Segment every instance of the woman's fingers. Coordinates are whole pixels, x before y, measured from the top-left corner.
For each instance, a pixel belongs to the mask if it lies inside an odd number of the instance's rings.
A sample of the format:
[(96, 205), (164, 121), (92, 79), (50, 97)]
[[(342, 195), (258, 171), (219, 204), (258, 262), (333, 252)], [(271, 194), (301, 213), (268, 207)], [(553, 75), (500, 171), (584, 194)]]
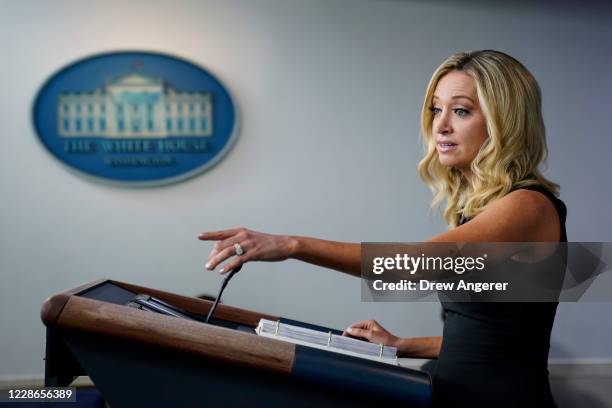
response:
[(198, 240), (213, 240), (217, 241), (226, 239), (238, 233), (245, 228), (234, 228), (232, 229), (222, 230), (218, 231), (202, 232), (198, 235)]
[(246, 241), (247, 237), (247, 233), (241, 230), (240, 231), (224, 240), (217, 242), (214, 246), (209, 257), (209, 259), (214, 256), (219, 252), (226, 250), (224, 249), (230, 248), (235, 252), (234, 246), (237, 242), (242, 246), (244, 250), (246, 250), (244, 242)]
[(371, 320), (364, 320), (351, 324), (343, 333), (344, 336), (357, 337), (364, 338), (370, 340), (372, 333), (371, 329), (373, 321)]
[(362, 320), (364, 321), (359, 321), (350, 325), (349, 328), (371, 329), (379, 324), (376, 321), (372, 320)]
[(235, 254), (234, 243), (240, 243), (244, 250), (244, 244), (241, 243), (247, 235), (246, 230), (247, 229), (241, 228), (232, 229), (212, 232), (204, 232), (199, 235), (197, 239), (204, 240), (215, 240), (220, 241), (216, 243), (208, 256), (206, 267), (208, 269), (213, 269), (218, 263), (227, 258), (227, 255), (221, 259), (217, 259), (219, 255), (227, 252), (228, 247)]
[[(225, 274), (245, 263), (256, 259), (257, 254), (254, 254), (254, 250), (243, 255), (234, 257), (223, 266), (219, 271), (220, 274)], [(246, 246), (251, 246), (248, 242)]]
[(366, 329), (362, 329), (353, 327), (350, 327), (346, 329), (346, 330), (343, 334), (344, 336), (346, 332), (346, 334), (351, 337), (357, 337), (366, 339), (370, 342), (372, 337), (372, 333), (370, 330)]
[(395, 346), (397, 344), (398, 338), (390, 333), (385, 329), (375, 320), (363, 320), (355, 323), (348, 327), (342, 334), (346, 336), (362, 338), (370, 342), (379, 344), (381, 343), (385, 345)]
[[(289, 236), (267, 234), (249, 230), (245, 228), (235, 228), (226, 230), (209, 232), (202, 232), (198, 237), (200, 240), (217, 241), (209, 254), (205, 267), (210, 270), (214, 269), (225, 260), (229, 260), (227, 265), (224, 265), (222, 273), (234, 268), (247, 262), (258, 261), (281, 261), (290, 257), (292, 248), (292, 242)], [(233, 259), (236, 254), (235, 244), (240, 244), (243, 254)]]
[(208, 263), (205, 265), (208, 270), (214, 270), (218, 264), (231, 257), (235, 254), (235, 248), (233, 246), (225, 248), (219, 252), (217, 252), (213, 255), (215, 251), (211, 252), (211, 257), (209, 257)]
[(236, 257), (230, 261), (225, 264), (219, 271), (220, 274), (224, 275), (234, 269), (243, 264), (245, 261), (239, 257)]

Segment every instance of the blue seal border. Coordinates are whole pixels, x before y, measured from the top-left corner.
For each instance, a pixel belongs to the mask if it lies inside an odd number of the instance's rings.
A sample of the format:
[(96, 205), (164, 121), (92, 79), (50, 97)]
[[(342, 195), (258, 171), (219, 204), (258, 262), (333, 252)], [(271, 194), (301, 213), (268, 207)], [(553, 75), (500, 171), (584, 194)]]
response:
[[(127, 188), (139, 188), (160, 187), (178, 183), (196, 177), (220, 163), (234, 146), (239, 136), (241, 128), (241, 109), (226, 84), (211, 70), (190, 59), (167, 52), (162, 52), (154, 50), (137, 49), (121, 49), (94, 53), (74, 60), (53, 71), (37, 89), (31, 108), (31, 124), (37, 140), (51, 156), (70, 172), (84, 179), (106, 185)], [(216, 153), (211, 159), (194, 169), (177, 175), (154, 180), (138, 181), (127, 180), (123, 181), (97, 176), (82, 170), (66, 162), (48, 147), (43, 138), (36, 116), (40, 96), (54, 79), (78, 65), (93, 59), (127, 54), (168, 58), (191, 66), (207, 74), (224, 89), (232, 105), (234, 117), (233, 126), (228, 139), (221, 150)]]

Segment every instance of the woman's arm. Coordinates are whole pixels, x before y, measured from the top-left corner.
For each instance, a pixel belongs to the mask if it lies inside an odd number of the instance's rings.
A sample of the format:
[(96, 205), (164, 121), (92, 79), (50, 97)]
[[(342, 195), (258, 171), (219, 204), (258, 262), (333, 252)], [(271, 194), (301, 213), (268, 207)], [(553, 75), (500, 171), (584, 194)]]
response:
[[(254, 261), (280, 261), (291, 258), (300, 260), (360, 277), (361, 247), (360, 243), (346, 243), (303, 237), (267, 234), (249, 230), (244, 228), (226, 230), (200, 233), (198, 239), (218, 241), (208, 257), (207, 269), (214, 270), (221, 262), (230, 259), (219, 272), (224, 273), (244, 263)], [(433, 237), (425, 242), (455, 242), (459, 243), (478, 242), (555, 242), (559, 240), (560, 223), (555, 207), (547, 197), (539, 192), (526, 190), (517, 190), (492, 203), (480, 214), (468, 223)], [(245, 251), (243, 255), (235, 257), (234, 243), (239, 243)], [(497, 256), (502, 259), (514, 253), (502, 253)], [(515, 246), (506, 250), (516, 250)]]
[(431, 337), (421, 337), (403, 338), (399, 339), (397, 348), (398, 350), (398, 357), (420, 358), (435, 359), (439, 358), (440, 349), (442, 341), (442, 336), (433, 336)]
[(420, 337), (402, 338), (395, 336), (389, 332), (375, 320), (365, 320), (353, 324), (344, 331), (342, 335), (353, 337), (361, 338), (373, 343), (396, 347), (398, 357), (423, 358), (427, 358), (431, 359), (438, 358), (442, 340), (442, 336), (428, 337)]
[(299, 260), (327, 268), (333, 269), (355, 276), (359, 277), (361, 273), (361, 243), (349, 243), (330, 241), (306, 237), (290, 237), (293, 241), (292, 250), (290, 257)]
[(463, 243), (474, 242), (558, 242), (560, 238), (560, 222), (557, 211), (550, 199), (542, 193), (535, 191), (522, 189), (514, 191), (501, 198), (490, 203), (485, 210), (469, 222), (440, 234), (431, 238), (426, 242), (459, 242)]

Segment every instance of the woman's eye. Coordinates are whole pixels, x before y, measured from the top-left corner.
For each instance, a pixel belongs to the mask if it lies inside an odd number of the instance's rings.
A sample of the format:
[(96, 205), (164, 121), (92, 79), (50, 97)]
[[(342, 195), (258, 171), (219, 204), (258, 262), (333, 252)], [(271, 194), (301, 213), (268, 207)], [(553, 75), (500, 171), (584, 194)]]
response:
[[(468, 110), (461, 108), (456, 108), (452, 110), (457, 116), (462, 117), (468, 116), (470, 112)], [(431, 106), (433, 107), (429, 107), (429, 110), (435, 115), (439, 115), (442, 111), (442, 109), (435, 107)]]
[(458, 108), (453, 110), (459, 117), (463, 117), (468, 115), (470, 113), (466, 110), (461, 108)]

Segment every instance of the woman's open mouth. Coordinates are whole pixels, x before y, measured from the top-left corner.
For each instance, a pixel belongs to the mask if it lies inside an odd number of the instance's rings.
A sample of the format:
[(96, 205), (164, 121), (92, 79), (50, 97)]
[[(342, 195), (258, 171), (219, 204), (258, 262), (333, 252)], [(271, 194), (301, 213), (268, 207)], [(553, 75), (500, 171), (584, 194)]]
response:
[(450, 152), (456, 149), (458, 145), (453, 143), (438, 143), (437, 145), (439, 153), (445, 153)]

